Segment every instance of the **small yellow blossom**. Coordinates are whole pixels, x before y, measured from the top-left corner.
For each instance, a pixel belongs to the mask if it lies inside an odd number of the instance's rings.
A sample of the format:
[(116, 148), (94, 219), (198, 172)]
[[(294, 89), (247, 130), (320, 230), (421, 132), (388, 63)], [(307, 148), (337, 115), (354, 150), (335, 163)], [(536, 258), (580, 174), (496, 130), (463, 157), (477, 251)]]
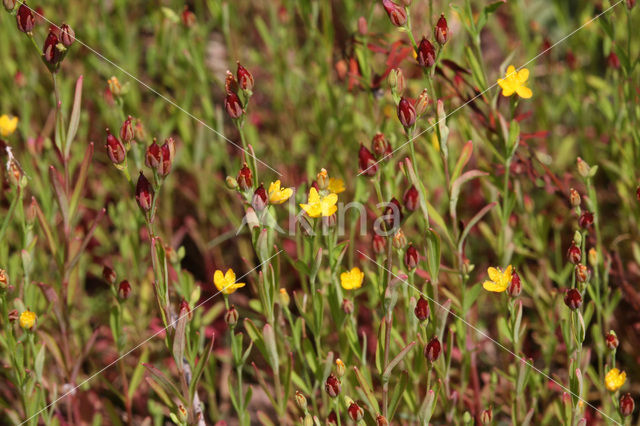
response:
[(531, 98), (532, 92), (530, 88), (526, 87), (526, 82), (529, 76), (529, 70), (525, 68), (517, 71), (513, 65), (510, 65), (506, 71), (506, 75), (504, 79), (498, 79), (497, 82), (502, 89), (502, 96), (509, 97), (515, 93), (522, 98), (526, 99)]
[(338, 196), (334, 193), (330, 193), (322, 198), (313, 186), (309, 191), (308, 204), (300, 204), (300, 206), (307, 214), (309, 216), (313, 218), (322, 217), (320, 216), (327, 217), (333, 215), (337, 209), (336, 203)]
[(223, 293), (228, 295), (236, 291), (237, 289), (245, 286), (245, 283), (236, 283), (236, 276), (233, 270), (230, 267), (225, 274), (220, 270), (216, 270), (214, 274), (214, 283), (217, 289)]
[(339, 377), (343, 377), (346, 372), (346, 367), (343, 361), (339, 358), (335, 361), (336, 367), (336, 373), (338, 376)]
[(287, 188), (281, 187), (280, 179), (275, 181), (271, 183), (268, 190), (269, 198), (269, 203), (274, 204), (281, 204), (290, 198), (293, 193), (293, 188)]
[(488, 269), (488, 273), (490, 280), (485, 281), (483, 284), (483, 288), (488, 291), (493, 292), (504, 292), (509, 287), (512, 277), (512, 267), (510, 264), (503, 272), (500, 268), (490, 267)]
[(24, 329), (32, 329), (36, 323), (37, 317), (35, 313), (28, 310), (26, 310), (20, 314), (19, 321), (20, 326)]
[(360, 288), (362, 285), (364, 277), (364, 273), (357, 267), (353, 267), (350, 271), (341, 273), (340, 278), (341, 282), (341, 286), (346, 290), (351, 290)]
[(279, 289), (280, 295), (280, 303), (284, 306), (288, 306), (290, 302), (290, 297), (286, 289), (285, 288), (281, 288)]
[(18, 117), (17, 117), (4, 114), (0, 116), (0, 134), (2, 137), (6, 137), (14, 133), (17, 127), (18, 121)]
[(616, 392), (619, 388), (623, 386), (626, 380), (626, 372), (622, 371), (622, 373), (618, 368), (614, 368), (608, 372), (605, 377), (605, 382), (606, 388), (611, 392)]
[(113, 76), (112, 77), (108, 79), (107, 83), (110, 91), (114, 96), (120, 96), (122, 93), (122, 86), (117, 78), (118, 77)]
[(345, 191), (345, 185), (343, 180), (338, 178), (330, 178), (329, 181), (328, 188), (327, 188), (329, 192), (336, 194), (338, 194)]

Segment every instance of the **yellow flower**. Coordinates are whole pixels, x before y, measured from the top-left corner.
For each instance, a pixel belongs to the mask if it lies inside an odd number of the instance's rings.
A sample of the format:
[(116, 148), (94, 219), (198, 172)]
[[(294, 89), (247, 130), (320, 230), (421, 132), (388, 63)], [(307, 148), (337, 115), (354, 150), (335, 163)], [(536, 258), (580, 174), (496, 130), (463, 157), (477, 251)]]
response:
[(328, 188), (329, 192), (333, 193), (338, 194), (345, 191), (345, 185), (343, 180), (338, 178), (330, 178), (329, 181)]
[(35, 313), (28, 310), (24, 310), (26, 311), (22, 312), (19, 318), (19, 322), (20, 326), (24, 329), (29, 329), (33, 328), (36, 322), (37, 318), (36, 314)]
[(216, 270), (214, 274), (214, 284), (218, 290), (225, 294), (231, 294), (237, 290), (237, 289), (245, 286), (245, 283), (236, 283), (236, 276), (233, 270), (230, 267), (225, 274), (220, 270)]
[(281, 204), (290, 198), (293, 193), (293, 188), (285, 188), (281, 187), (280, 179), (270, 184), (268, 192), (269, 196), (269, 202), (272, 204)]
[(485, 281), (483, 284), (483, 288), (488, 291), (493, 292), (504, 292), (509, 286), (511, 281), (512, 275), (512, 267), (513, 266), (509, 265), (504, 272), (500, 268), (490, 267), (488, 269), (488, 273), (490, 280)]
[(527, 99), (532, 97), (532, 91), (525, 84), (529, 76), (529, 69), (523, 68), (516, 72), (515, 66), (510, 65), (506, 71), (506, 75), (504, 79), (498, 79), (497, 82), (502, 89), (503, 96), (508, 97), (515, 93), (522, 98)]
[(300, 206), (310, 217), (315, 218), (323, 216), (326, 217), (330, 216), (336, 212), (337, 208), (336, 204), (338, 196), (334, 193), (330, 193), (322, 198), (313, 186), (309, 191), (308, 204), (300, 204)]
[(619, 388), (623, 386), (626, 380), (626, 372), (622, 371), (622, 373), (618, 368), (614, 368), (608, 372), (605, 377), (605, 383), (606, 387), (609, 391), (614, 392), (618, 390)]
[(351, 290), (360, 288), (362, 285), (364, 277), (364, 273), (357, 267), (353, 267), (350, 271), (341, 273), (340, 278), (341, 282), (341, 286), (346, 290)]
[(18, 122), (18, 118), (14, 116), (9, 116), (5, 114), (0, 116), (0, 134), (2, 137), (6, 137), (12, 134), (16, 130)]

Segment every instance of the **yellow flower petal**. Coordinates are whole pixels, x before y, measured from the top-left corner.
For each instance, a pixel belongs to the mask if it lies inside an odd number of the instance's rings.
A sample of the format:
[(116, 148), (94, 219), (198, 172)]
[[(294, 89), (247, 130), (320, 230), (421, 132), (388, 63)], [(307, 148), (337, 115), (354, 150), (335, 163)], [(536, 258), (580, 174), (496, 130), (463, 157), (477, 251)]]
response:
[(488, 291), (493, 292), (503, 292), (506, 290), (508, 286), (505, 286), (492, 281), (485, 281), (483, 284), (483, 288)]
[(507, 79), (508, 78), (514, 75), (516, 71), (515, 67), (513, 65), (509, 65), (506, 72)]
[(330, 178), (329, 180), (329, 184), (327, 189), (332, 193), (333, 193), (337, 194), (342, 192), (345, 191), (345, 185), (343, 180), (342, 179), (334, 178)]
[(225, 281), (224, 275), (221, 270), (216, 270), (214, 274), (214, 284), (219, 291), (221, 291), (224, 287), (226, 282)]
[(529, 76), (529, 70), (526, 68), (524, 68), (517, 72), (517, 80), (520, 84), (524, 84), (527, 80)]
[(502, 275), (502, 274), (500, 270), (494, 267), (489, 267), (487, 271), (490, 279), (495, 282), (498, 282), (500, 279)]
[(236, 278), (235, 272), (230, 268), (229, 268), (226, 273), (224, 278), (227, 284), (228, 285), (229, 285), (235, 282)]
[(308, 199), (308, 204), (312, 204), (316, 203), (320, 201), (320, 198), (318, 193), (314, 186), (310, 188)]
[(527, 87), (523, 86), (519, 86), (516, 90), (516, 92), (520, 97), (524, 99), (528, 99), (532, 97), (532, 90)]

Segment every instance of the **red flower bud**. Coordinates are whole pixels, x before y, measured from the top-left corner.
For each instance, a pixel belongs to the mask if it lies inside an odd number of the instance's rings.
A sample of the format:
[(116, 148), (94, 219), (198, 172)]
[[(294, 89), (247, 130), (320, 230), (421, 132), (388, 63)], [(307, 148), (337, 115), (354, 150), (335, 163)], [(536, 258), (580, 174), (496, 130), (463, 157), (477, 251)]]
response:
[(14, 7), (15, 8), (17, 1), (18, 0), (3, 0), (3, 4), (6, 10), (9, 12), (13, 11)]
[(190, 28), (195, 24), (196, 20), (196, 16), (185, 4), (185, 6), (181, 15), (181, 17), (182, 23), (185, 27)]
[(151, 210), (154, 191), (150, 183), (141, 171), (139, 177), (136, 187), (136, 200), (139, 206), (143, 212), (148, 212)]
[(240, 170), (236, 179), (241, 190), (246, 191), (252, 187), (252, 174), (249, 168), (245, 162), (243, 166)]
[(75, 41), (75, 33), (72, 28), (67, 25), (68, 24), (63, 24), (60, 28), (60, 40), (63, 44), (67, 48), (71, 46)]
[(581, 203), (581, 198), (579, 192), (573, 188), (571, 188), (570, 191), (569, 198), (571, 206), (575, 207), (579, 207)]
[(238, 312), (234, 306), (231, 306), (226, 312), (224, 318), (225, 322), (229, 327), (233, 328), (237, 324), (239, 316)]
[(146, 166), (156, 171), (160, 166), (162, 162), (162, 154), (160, 146), (157, 143), (155, 139), (154, 139), (151, 145), (147, 147), (145, 158), (145, 162)]
[(607, 347), (611, 350), (616, 350), (619, 345), (619, 340), (615, 332), (611, 331), (605, 336), (605, 342)]
[(384, 211), (385, 221), (387, 225), (387, 230), (390, 230), (400, 225), (403, 217), (402, 212), (402, 208), (399, 201), (394, 197), (387, 205)]
[(116, 274), (114, 270), (108, 266), (104, 266), (103, 271), (103, 278), (110, 284), (114, 284), (116, 280)]
[(245, 91), (252, 91), (254, 84), (254, 80), (252, 74), (237, 61), (237, 72), (236, 74), (238, 83), (240, 88)]
[(430, 311), (428, 302), (424, 297), (420, 296), (420, 298), (417, 302), (414, 312), (416, 317), (419, 321), (425, 321), (429, 316)]
[(370, 177), (375, 176), (378, 170), (378, 165), (375, 158), (371, 152), (361, 143), (359, 153), (359, 165), (361, 172)]
[(621, 396), (619, 403), (620, 414), (624, 417), (630, 416), (633, 412), (635, 408), (635, 404), (634, 400), (629, 393), (624, 394), (626, 395)]
[(334, 398), (338, 396), (341, 390), (341, 385), (340, 381), (335, 375), (331, 374), (330, 374), (326, 381), (325, 386), (325, 390), (330, 397)]
[(427, 38), (423, 37), (418, 47), (417, 54), (417, 59), (419, 64), (424, 67), (432, 67), (435, 63), (435, 49), (431, 42)]
[(20, 5), (20, 6), (16, 15), (17, 26), (19, 30), (25, 33), (29, 33), (33, 30), (35, 23), (33, 14), (30, 8), (24, 3)]
[(583, 299), (581, 293), (576, 289), (571, 289), (567, 291), (564, 300), (565, 304), (572, 310), (578, 309), (582, 304)]
[(109, 157), (113, 164), (118, 165), (122, 164), (126, 158), (126, 151), (124, 145), (114, 136), (110, 133), (109, 129), (106, 129), (107, 135), (106, 141), (106, 145), (107, 153)]
[(157, 170), (158, 174), (163, 177), (165, 177), (170, 173), (172, 166), (175, 149), (174, 144), (174, 140), (171, 138), (167, 138), (164, 143), (160, 148), (161, 157), (161, 161)]
[(593, 213), (586, 211), (584, 212), (583, 212), (578, 221), (580, 227), (582, 228), (586, 228), (593, 224), (594, 218)]
[(268, 197), (265, 189), (262, 183), (254, 192), (252, 200), (252, 206), (256, 211), (260, 212), (264, 210), (268, 204)]
[(373, 238), (372, 243), (373, 252), (378, 255), (384, 253), (386, 246), (386, 241), (385, 237), (382, 236), (377, 234), (374, 234)]
[(443, 14), (442, 14), (437, 23), (434, 29), (434, 37), (439, 44), (444, 45), (448, 40), (450, 36), (448, 27), (446, 19)]
[(410, 244), (407, 248), (405, 253), (404, 260), (405, 265), (407, 269), (411, 270), (415, 269), (419, 261), (419, 255), (417, 250), (414, 246)]
[(518, 297), (521, 293), (522, 288), (521, 284), (521, 280), (518, 273), (517, 273), (515, 269), (514, 269), (512, 273), (512, 277), (511, 282), (507, 290), (509, 296), (514, 297)]
[(178, 313), (179, 318), (182, 318), (186, 316), (189, 319), (193, 318), (192, 317), (192, 313), (189, 304), (186, 300), (183, 299), (180, 303)]
[(492, 409), (491, 408), (487, 409), (486, 409), (481, 412), (480, 420), (482, 425), (490, 425), (493, 417), (492, 414)]
[(348, 414), (351, 419), (356, 422), (361, 421), (364, 416), (364, 412), (363, 408), (358, 405), (357, 403), (353, 402), (349, 405), (348, 410)]
[(385, 10), (392, 24), (396, 26), (400, 27), (405, 25), (407, 21), (407, 16), (405, 8), (397, 4), (390, 0), (383, 0), (382, 3)]
[(232, 119), (237, 119), (241, 117), (244, 112), (242, 104), (239, 97), (236, 93), (231, 92), (226, 94), (225, 101), (225, 107), (228, 114)]
[(126, 143), (130, 142), (134, 139), (135, 135), (135, 134), (132, 122), (132, 117), (128, 116), (126, 120), (123, 123), (120, 130), (120, 137), (122, 141)]
[(608, 56), (607, 59), (607, 63), (610, 68), (615, 69), (619, 69), (620, 67), (620, 61), (618, 57), (615, 52), (612, 51)]
[(338, 421), (337, 415), (335, 411), (331, 411), (327, 417), (326, 423), (328, 424), (332, 424), (337, 425)]
[(413, 104), (410, 101), (403, 97), (400, 101), (397, 108), (397, 114), (400, 121), (405, 128), (409, 128), (415, 123), (416, 119), (416, 111)]
[(392, 152), (392, 148), (390, 144), (382, 133), (377, 133), (372, 140), (372, 148), (375, 155), (378, 158), (389, 156)]
[(54, 32), (50, 32), (45, 40), (43, 47), (43, 57), (45, 61), (52, 65), (56, 65), (61, 59), (61, 52), (57, 46), (59, 42), (58, 38)]
[(441, 352), (441, 346), (440, 342), (437, 337), (433, 337), (425, 347), (424, 351), (424, 355), (428, 361), (432, 363), (436, 361), (439, 357)]
[(567, 255), (568, 260), (573, 264), (578, 264), (581, 260), (581, 251), (579, 247), (572, 240), (572, 243), (568, 250)]
[(405, 193), (403, 199), (403, 203), (405, 208), (409, 211), (414, 211), (417, 209), (419, 201), (419, 194), (417, 190), (413, 184)]
[(636, 2), (636, 0), (626, 0), (626, 5), (629, 10), (630, 10), (635, 6)]
[(129, 298), (131, 291), (131, 287), (130, 283), (126, 280), (124, 280), (119, 284), (118, 291), (118, 296), (121, 300), (125, 300)]

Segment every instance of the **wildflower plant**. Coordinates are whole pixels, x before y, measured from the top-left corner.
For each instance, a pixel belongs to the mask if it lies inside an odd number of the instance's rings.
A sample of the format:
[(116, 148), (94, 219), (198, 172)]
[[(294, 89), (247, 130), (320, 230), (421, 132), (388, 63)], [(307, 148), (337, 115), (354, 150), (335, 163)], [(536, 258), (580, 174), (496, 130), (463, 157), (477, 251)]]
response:
[(0, 115), (0, 294), (1, 424), (176, 424), (180, 425), (453, 424), (567, 425), (636, 423), (640, 254), (638, 59), (640, 45), (632, 30), (638, 22), (636, 2), (510, 2), (391, 0), (368, 2), (163, 2), (152, 8), (142, 2), (41, 4), (3, 0)]

